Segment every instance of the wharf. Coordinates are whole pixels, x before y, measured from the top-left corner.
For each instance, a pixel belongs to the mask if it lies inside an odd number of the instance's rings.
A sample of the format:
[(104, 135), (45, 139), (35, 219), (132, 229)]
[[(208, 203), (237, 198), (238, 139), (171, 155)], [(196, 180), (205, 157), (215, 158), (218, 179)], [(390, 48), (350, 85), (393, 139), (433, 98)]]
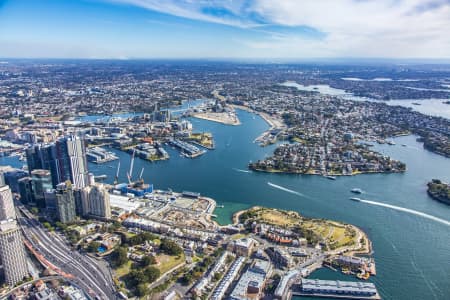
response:
[(100, 147), (92, 147), (94, 148), (89, 148), (86, 152), (86, 156), (89, 161), (99, 164), (117, 160), (119, 159), (115, 154), (104, 149)]
[(172, 145), (180, 149), (184, 155), (190, 158), (194, 158), (204, 154), (207, 151), (203, 150), (202, 150), (195, 146), (186, 142), (181, 141), (176, 139), (172, 139), (168, 142)]
[(189, 143), (190, 143), (203, 148), (209, 150), (214, 150), (215, 148), (214, 142), (213, 144), (212, 142), (212, 146), (207, 146), (200, 143), (196, 141), (189, 141)]
[(301, 279), (300, 285), (293, 285), (292, 294), (298, 296), (321, 297), (325, 298), (348, 299), (373, 300), (379, 300), (381, 298), (374, 284), (366, 282), (337, 281), (312, 279)]
[(292, 296), (299, 296), (310, 297), (325, 298), (330, 299), (328, 298), (343, 299), (364, 300), (381, 300), (381, 298), (379, 294), (378, 293), (374, 296), (366, 296), (368, 297), (362, 296), (344, 295), (334, 294), (330, 294), (310, 293), (306, 293), (299, 291), (292, 291)]

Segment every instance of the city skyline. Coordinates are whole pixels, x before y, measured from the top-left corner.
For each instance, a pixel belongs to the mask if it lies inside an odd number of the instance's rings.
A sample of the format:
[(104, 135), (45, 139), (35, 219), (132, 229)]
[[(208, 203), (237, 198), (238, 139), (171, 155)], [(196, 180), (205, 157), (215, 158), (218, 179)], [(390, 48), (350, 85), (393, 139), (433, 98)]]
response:
[(292, 60), (342, 58), (450, 59), (450, 38), (446, 32), (450, 25), (450, 2), (446, 0), (372, 1), (284, 1), (278, 2), (261, 0), (249, 1), (195, 1), (112, 0), (60, 1), (48, 0), (36, 2), (0, 0), (0, 58), (70, 58), (125, 59), (143, 58), (216, 59), (281, 59)]
[(331, 299), (448, 299), (450, 294), (450, 234), (450, 34), (450, 0), (16, 0), (0, 0), (0, 298), (29, 300), (205, 299), (219, 300), (324, 298)]

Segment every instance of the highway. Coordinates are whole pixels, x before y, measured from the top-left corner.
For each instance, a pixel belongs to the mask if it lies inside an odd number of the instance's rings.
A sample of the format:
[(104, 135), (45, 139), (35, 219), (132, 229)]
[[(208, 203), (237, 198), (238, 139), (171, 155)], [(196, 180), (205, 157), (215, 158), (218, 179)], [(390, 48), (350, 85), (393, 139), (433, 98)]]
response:
[(114, 285), (107, 266), (101, 264), (101, 262), (75, 251), (71, 250), (71, 246), (63, 236), (52, 232), (48, 232), (22, 205), (17, 211), (17, 217), (25, 238), (33, 246), (34, 250), (44, 257), (50, 263), (63, 272), (72, 277), (71, 280), (78, 285), (93, 298), (109, 300), (110, 299), (117, 299)]

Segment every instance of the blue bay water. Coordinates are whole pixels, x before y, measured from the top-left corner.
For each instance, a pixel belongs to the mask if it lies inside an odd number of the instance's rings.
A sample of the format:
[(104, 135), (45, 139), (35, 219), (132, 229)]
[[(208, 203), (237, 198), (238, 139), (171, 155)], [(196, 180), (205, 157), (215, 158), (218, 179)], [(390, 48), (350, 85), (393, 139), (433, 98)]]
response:
[[(186, 190), (195, 191), (215, 199), (218, 204), (224, 204), (225, 208), (217, 208), (218, 221), (223, 224), (228, 222), (235, 211), (257, 205), (294, 210), (308, 217), (325, 218), (354, 224), (366, 231), (373, 243), (374, 255), (377, 265), (377, 276), (371, 279), (376, 285), (383, 299), (450, 299), (450, 226), (404, 211), (347, 200), (352, 196), (350, 189), (357, 187), (364, 191), (361, 198), (407, 208), (428, 214), (450, 222), (450, 207), (430, 199), (426, 193), (426, 183), (434, 177), (450, 182), (450, 159), (426, 151), (413, 135), (395, 139), (397, 146), (375, 145), (377, 150), (407, 163), (407, 172), (403, 174), (373, 174), (338, 178), (334, 181), (318, 176), (271, 174), (247, 172), (247, 163), (270, 156), (276, 146), (261, 148), (252, 141), (269, 126), (261, 118), (245, 111), (238, 111), (242, 126), (228, 126), (203, 120), (191, 119), (196, 130), (214, 133), (217, 148), (196, 159), (188, 159), (180, 156), (178, 152), (166, 146), (171, 158), (167, 161), (152, 163), (139, 159), (135, 159), (134, 174), (135, 178), (144, 166), (144, 179), (159, 189), (171, 188), (178, 191)], [(101, 165), (89, 164), (90, 170), (97, 175), (108, 174), (107, 182), (112, 182), (117, 165), (117, 161)], [(312, 274), (313, 278), (357, 280), (328, 270), (321, 270)], [(120, 180), (125, 181), (131, 155), (115, 150), (118, 154), (121, 160)], [(0, 164), (17, 164), (17, 159), (1, 158)]]

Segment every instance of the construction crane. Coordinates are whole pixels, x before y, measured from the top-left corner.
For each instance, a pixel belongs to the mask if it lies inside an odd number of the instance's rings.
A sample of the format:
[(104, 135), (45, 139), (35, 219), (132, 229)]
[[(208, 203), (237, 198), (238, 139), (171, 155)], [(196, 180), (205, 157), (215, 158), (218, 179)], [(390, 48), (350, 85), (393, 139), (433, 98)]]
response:
[(132, 181), (132, 175), (134, 163), (135, 153), (135, 149), (133, 149), (132, 157), (131, 158), (130, 169), (128, 173), (127, 174), (128, 180), (131, 185)]
[(118, 164), (115, 177), (114, 181), (114, 185), (117, 185), (118, 184), (118, 180), (120, 168), (120, 162), (119, 160)]
[(139, 180), (142, 182), (143, 181), (142, 176), (143, 176), (144, 168), (142, 168), (140, 173)]

